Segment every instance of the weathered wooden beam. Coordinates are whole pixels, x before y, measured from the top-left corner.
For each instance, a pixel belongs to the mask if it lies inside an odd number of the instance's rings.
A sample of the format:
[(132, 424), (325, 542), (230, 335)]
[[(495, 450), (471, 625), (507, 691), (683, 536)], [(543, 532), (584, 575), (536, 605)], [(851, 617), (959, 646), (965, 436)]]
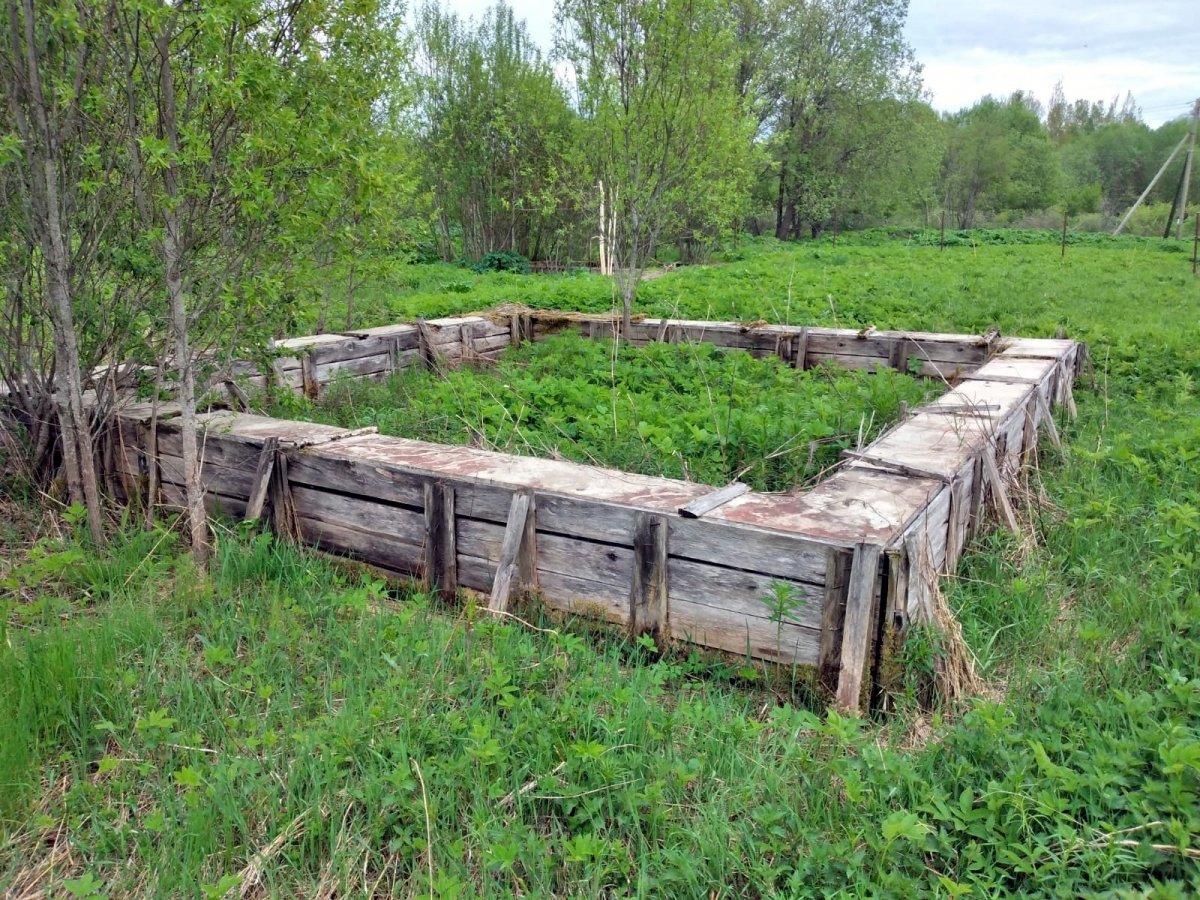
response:
[(876, 544), (860, 543), (855, 546), (847, 594), (836, 699), (837, 708), (844, 713), (860, 712), (862, 687), (871, 647), (871, 628), (877, 597), (881, 548)]
[(224, 379), (223, 384), (232, 400), (242, 412), (250, 411), (251, 406), (248, 395), (242, 389), (233, 379)]
[(794, 367), (799, 370), (805, 370), (807, 366), (808, 344), (809, 332), (807, 327), (802, 327), (798, 335), (795, 339), (795, 354), (793, 362)]
[(631, 633), (635, 635), (649, 633), (661, 639), (669, 635), (668, 586), (668, 544), (669, 526), (665, 517), (642, 513), (639, 518), (633, 544), (634, 554), (630, 594), (630, 610), (629, 617)]
[(1019, 532), (1020, 528), (1016, 515), (1008, 496), (1006, 488), (993, 455), (986, 450), (981, 454), (985, 479), (990, 489), (996, 505), (1007, 528), (1014, 533)]
[(320, 385), (317, 377), (315, 360), (311, 353), (304, 353), (300, 358), (302, 381), (302, 388), (304, 396), (310, 399), (318, 399), (320, 394)]
[(445, 530), (445, 521), (443, 505), (444, 497), (439, 484), (432, 479), (426, 478), (423, 484), (424, 543), (423, 552), (422, 580), (425, 590), (431, 590), (435, 587), (443, 589), (443, 581)]
[(685, 518), (699, 518), (749, 491), (749, 486), (739, 482), (735, 482), (720, 489), (695, 499), (678, 509), (678, 513)]
[(822, 610), (821, 632), (819, 641), (817, 669), (820, 682), (831, 694), (835, 692), (840, 664), (843, 622), (846, 608), (846, 587), (849, 577), (853, 554), (829, 547), (826, 551), (826, 570)]
[(848, 450), (844, 450), (841, 455), (845, 458), (869, 464), (905, 476), (933, 479), (947, 484), (951, 481), (950, 477), (942, 473), (904, 464), (865, 452)]
[(279, 440), (275, 435), (265, 438), (259, 457), (252, 488), (248, 501), (245, 516), (247, 520), (261, 519), (269, 489), (279, 447)]
[(975, 404), (951, 405), (930, 405), (920, 408), (920, 412), (925, 414), (942, 415), (981, 416), (990, 417), (991, 413), (1001, 410), (1001, 404), (977, 403)]
[(379, 429), (375, 426), (364, 426), (360, 428), (348, 429), (340, 433), (328, 434), (306, 438), (298, 439), (289, 443), (296, 449), (303, 449), (344, 440), (351, 438), (377, 434)]
[(1048, 404), (1040, 392), (1035, 392), (1042, 423), (1045, 425), (1047, 432), (1052, 444), (1056, 450), (1062, 451), (1062, 444), (1056, 423)]
[(889, 353), (889, 366), (900, 373), (908, 373), (908, 360), (909, 340), (901, 338), (895, 341)]
[(531, 526), (533, 522), (533, 498), (531, 493), (523, 491), (513, 495), (497, 564), (496, 573), (489, 602), (489, 609), (495, 612), (503, 612), (507, 610), (510, 594), (515, 583), (519, 587), (530, 584), (530, 576), (535, 570), (534, 559), (535, 550), (530, 539)]
[(453, 484), (440, 484), (440, 491), (442, 496), (441, 505), (443, 522), (442, 529), (440, 584), (443, 597), (448, 600), (453, 600), (458, 591), (458, 566), (456, 504), (456, 492)]

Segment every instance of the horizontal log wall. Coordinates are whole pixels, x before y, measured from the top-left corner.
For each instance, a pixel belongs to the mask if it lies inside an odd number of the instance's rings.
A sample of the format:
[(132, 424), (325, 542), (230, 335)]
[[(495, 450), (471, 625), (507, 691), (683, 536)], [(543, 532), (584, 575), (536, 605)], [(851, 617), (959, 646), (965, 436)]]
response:
[[(610, 339), (622, 329), (619, 321), (608, 316), (531, 311), (433, 319), (421, 322), (287, 339), (274, 344), (275, 358), (268, 373), (251, 362), (236, 362), (223, 376), (237, 383), (260, 388), (272, 383), (315, 398), (339, 378), (381, 379), (415, 365), (455, 367), (467, 362), (494, 361), (508, 347), (570, 329), (595, 339)], [(971, 372), (989, 359), (998, 341), (995, 334), (979, 336), (931, 333), (844, 329), (643, 318), (632, 322), (627, 339), (635, 347), (653, 342), (701, 342), (746, 351), (760, 358), (773, 355), (800, 369), (826, 363), (861, 369), (891, 368), (921, 376), (953, 381)]]
[[(826, 577), (848, 565), (853, 547), (802, 535), (778, 533), (706, 518), (688, 519), (676, 515), (677, 507), (710, 489), (703, 486), (560, 463), (378, 436), (339, 437), (339, 430), (317, 425), (306, 435), (293, 423), (246, 415), (208, 414), (204, 419), (202, 476), (211, 508), (240, 518), (252, 491), (257, 462), (268, 434), (280, 437), (290, 490), (304, 540), (336, 554), (354, 557), (393, 574), (444, 583), (447, 565), (429, 558), (430, 487), (452, 493), (454, 562), (457, 585), (485, 592), (491, 589), (512, 497), (521, 490), (533, 493), (536, 542), (533, 588), (551, 608), (597, 616), (628, 626), (641, 599), (634, 587), (638, 537), (653, 520), (665, 533), (667, 602), (660, 619), (640, 622), (643, 630), (721, 650), (782, 663), (820, 665), (837, 675), (836, 652), (829, 648), (821, 659), (822, 633), (839, 623), (828, 621), (827, 604), (841, 604), (843, 585)], [(150, 464), (157, 464), (167, 502), (182, 503), (181, 438), (174, 418), (159, 423), (155, 449), (146, 422), (126, 415), (121, 421), (120, 477), (129, 497), (145, 492)], [(793, 593), (794, 608), (774, 621), (766, 600), (780, 582)], [(576, 491), (554, 491), (563, 473), (597, 483)], [(482, 477), (455, 471), (482, 461), (488, 468)], [(499, 481), (496, 473), (507, 469), (513, 476)], [(317, 443), (298, 449), (302, 436)]]
[[(705, 509), (712, 487), (585, 466), (351, 432), (329, 426), (226, 413), (204, 415), (203, 477), (210, 506), (240, 518), (253, 492), (265, 442), (274, 439), (301, 538), (325, 550), (452, 590), (460, 586), (494, 594), (517, 547), (510, 517), (518, 506), (530, 512), (519, 548), (523, 588), (537, 591), (551, 608), (597, 616), (641, 632), (774, 662), (815, 666), (846, 710), (860, 706), (885, 627), (902, 632), (912, 622), (932, 621), (938, 574), (953, 570), (970, 537), (1031, 459), (1054, 406), (1073, 408), (1072, 385), (1083, 347), (1064, 341), (644, 319), (632, 325), (630, 342), (695, 340), (780, 358), (800, 368), (827, 362), (858, 368), (891, 367), (955, 382), (950, 390), (847, 458), (839, 470), (808, 492), (785, 494), (727, 493), (722, 504), (695, 519), (682, 516), (679, 508)], [(339, 377), (375, 378), (415, 365), (438, 367), (497, 357), (505, 347), (570, 329), (591, 337), (611, 339), (618, 325), (609, 317), (520, 312), (512, 315), (458, 317), (280, 342), (270, 377), (241, 365), (229, 377), (282, 384), (314, 396)], [(130, 403), (120, 417), (118, 469), (127, 496), (144, 495), (153, 468), (161, 480), (161, 501), (182, 504), (182, 446), (170, 403), (160, 407), (157, 437), (150, 434), (147, 409)], [(775, 616), (767, 600), (783, 583), (792, 596), (786, 612)]]

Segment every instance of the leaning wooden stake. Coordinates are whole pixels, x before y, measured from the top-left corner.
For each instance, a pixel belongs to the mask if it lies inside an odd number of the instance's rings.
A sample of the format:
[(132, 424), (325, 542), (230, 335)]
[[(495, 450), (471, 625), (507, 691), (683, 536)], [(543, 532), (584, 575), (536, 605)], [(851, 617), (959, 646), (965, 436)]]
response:
[(534, 548), (530, 525), (532, 524), (533, 498), (529, 492), (515, 493), (512, 500), (489, 602), (489, 609), (494, 612), (506, 612), (514, 584), (520, 585), (523, 579), (527, 585), (532, 580)]
[(843, 625), (840, 664), (836, 701), (839, 711), (846, 713), (859, 712), (862, 687), (871, 644), (871, 627), (876, 600), (881, 549), (879, 545), (860, 543), (855, 546), (847, 596), (845, 617)]
[(1017, 518), (1007, 494), (1006, 488), (1001, 477), (994, 457), (985, 450), (982, 456), (984, 472), (996, 504), (1007, 528), (1014, 533), (1019, 532), (1020, 528)]
[(1060, 451), (1062, 450), (1062, 445), (1057, 426), (1048, 404), (1040, 392), (1036, 392), (1037, 402), (1041, 417), (1041, 421), (1045, 426), (1049, 437), (1054, 448)]

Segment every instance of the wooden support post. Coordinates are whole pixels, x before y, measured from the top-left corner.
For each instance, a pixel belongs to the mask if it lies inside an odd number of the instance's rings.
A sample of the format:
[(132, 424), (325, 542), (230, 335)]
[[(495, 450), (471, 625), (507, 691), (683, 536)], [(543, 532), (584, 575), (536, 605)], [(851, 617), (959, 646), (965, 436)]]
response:
[(399, 341), (396, 337), (388, 340), (387, 344), (388, 366), (388, 371), (390, 375), (396, 375), (400, 370), (400, 358)]
[[(973, 537), (978, 531), (982, 520), (985, 474), (982, 459), (977, 459), (972, 475), (972, 484), (968, 523), (968, 536)], [(986, 447), (982, 455), (987, 453)]]
[(1026, 470), (1032, 467), (1036, 461), (1037, 441), (1036, 411), (1038, 406), (1037, 399), (1039, 389), (1035, 387), (1034, 394), (1025, 405), (1023, 410), (1024, 420), (1020, 458), (1020, 464), (1022, 471)]
[(244, 519), (249, 520), (261, 519), (264, 509), (274, 469), (279, 446), (279, 439), (275, 436), (270, 436), (265, 439), (261, 449), (252, 488), (250, 493)]
[(489, 610), (496, 612), (506, 612), (514, 583), (519, 589), (532, 585), (536, 573), (534, 537), (534, 507), (532, 493), (524, 492), (514, 493), (502, 542), (494, 581), (489, 602)]
[(908, 364), (909, 360), (908, 354), (910, 342), (904, 338), (898, 338), (890, 350), (889, 359), (889, 366), (900, 373), (907, 373), (909, 368)]
[(243, 412), (250, 411), (251, 405), (248, 396), (234, 380), (230, 379), (226, 379), (223, 383), (232, 400), (236, 405), (239, 411)]
[(303, 396), (312, 399), (319, 399), (320, 387), (317, 378), (315, 360), (311, 354), (305, 353), (299, 357), (301, 366)]
[(750, 490), (748, 486), (738, 481), (718, 490), (697, 498), (686, 505), (678, 509), (678, 513), (685, 518), (696, 519), (746, 493)]
[(845, 714), (860, 712), (862, 688), (871, 647), (871, 627), (877, 601), (881, 548), (875, 544), (859, 543), (855, 547), (847, 594), (836, 702), (839, 711)]
[(418, 344), (419, 356), (423, 365), (428, 370), (440, 375), (440, 368), (437, 357), (432, 331), (424, 321), (418, 320), (416, 324), (418, 331)]
[(948, 572), (952, 571), (961, 551), (965, 528), (960, 529), (959, 524), (964, 515), (966, 504), (960, 496), (963, 490), (963, 481), (959, 478), (953, 478), (948, 487), (949, 493), (949, 506), (947, 528), (946, 556), (944, 570)]
[(907, 615), (908, 560), (906, 554), (900, 549), (894, 549), (886, 552), (889, 577), (887, 595), (885, 599), (884, 620), (884, 630), (890, 629), (897, 633), (902, 633), (907, 628)]
[(649, 633), (662, 642), (669, 636), (668, 589), (668, 539), (669, 529), (666, 517), (643, 513), (639, 517), (633, 545), (634, 555), (630, 597), (630, 628), (633, 635)]
[(272, 527), (276, 535), (299, 543), (302, 537), (299, 521), (290, 488), (287, 455), (282, 449), (277, 453), (270, 484), (270, 499), (272, 519)]
[(1037, 402), (1041, 416), (1041, 421), (1045, 425), (1047, 432), (1052, 444), (1056, 450), (1062, 451), (1062, 445), (1059, 433), (1054, 419), (1049, 406), (1044, 398), (1039, 391), (1036, 392)]
[(422, 571), (422, 582), (425, 590), (432, 590), (435, 586), (444, 591), (443, 580), (445, 532), (445, 521), (443, 505), (444, 496), (440, 485), (430, 478), (423, 481), (423, 506), (425, 535)]
[(520, 347), (522, 338), (521, 316), (517, 314), (509, 316), (510, 341), (510, 345), (513, 349)]
[(793, 361), (794, 367), (799, 370), (805, 370), (807, 366), (808, 342), (808, 327), (802, 327), (799, 334), (796, 339), (795, 357)]
[(1020, 530), (1018, 521), (1010, 501), (994, 456), (985, 448), (982, 454), (982, 459), (984, 474), (996, 505), (1000, 512), (1003, 523), (1010, 531), (1016, 533)]
[(847, 551), (830, 548), (826, 551), (826, 570), (822, 614), (822, 621), (818, 652), (818, 676), (821, 684), (832, 694), (836, 692), (842, 641), (842, 630), (846, 605), (846, 587), (849, 577), (852, 555)]
[(440, 585), (443, 597), (448, 600), (453, 600), (457, 594), (458, 586), (457, 544), (456, 497), (455, 490), (452, 484), (443, 484), (441, 488), (442, 498), (443, 528), (442, 533), (442, 564)]

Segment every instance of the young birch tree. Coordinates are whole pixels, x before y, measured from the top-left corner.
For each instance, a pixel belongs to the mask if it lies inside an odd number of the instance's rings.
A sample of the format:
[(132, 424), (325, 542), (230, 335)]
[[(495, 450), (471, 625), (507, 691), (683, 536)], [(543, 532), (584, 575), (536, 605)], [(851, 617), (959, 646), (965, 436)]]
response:
[(585, 143), (602, 196), (598, 198), (612, 219), (616, 235), (610, 253), (627, 333), (639, 281), (661, 238), (688, 218), (731, 227), (745, 207), (749, 191), (750, 120), (739, 95), (733, 18), (727, 4), (713, 0), (561, 0), (558, 9), (562, 53), (572, 65), (580, 110), (585, 120)]
[[(6, 184), (16, 190), (5, 202), (6, 292), (3, 323), (8, 352), (0, 354), (4, 377), (29, 415), (54, 407), (58, 425), (62, 464), (70, 500), (85, 506), (91, 535), (98, 544), (105, 540), (92, 424), (100, 410), (84, 403), (85, 373), (98, 359), (81, 350), (81, 333), (96, 334), (112, 304), (111, 282), (101, 270), (100, 258), (115, 221), (109, 148), (113, 137), (107, 115), (108, 26), (112, 2), (7, 0), (3, 25), (6, 52), (0, 70), (6, 132), (0, 152)], [(49, 319), (53, 366), (47, 371), (40, 320)], [(36, 439), (35, 460), (48, 459), (49, 435), (44, 429)], [(92, 340), (84, 350), (112, 351), (114, 345)], [(97, 297), (107, 291), (109, 304), (96, 304)], [(85, 295), (94, 302), (86, 308)]]

